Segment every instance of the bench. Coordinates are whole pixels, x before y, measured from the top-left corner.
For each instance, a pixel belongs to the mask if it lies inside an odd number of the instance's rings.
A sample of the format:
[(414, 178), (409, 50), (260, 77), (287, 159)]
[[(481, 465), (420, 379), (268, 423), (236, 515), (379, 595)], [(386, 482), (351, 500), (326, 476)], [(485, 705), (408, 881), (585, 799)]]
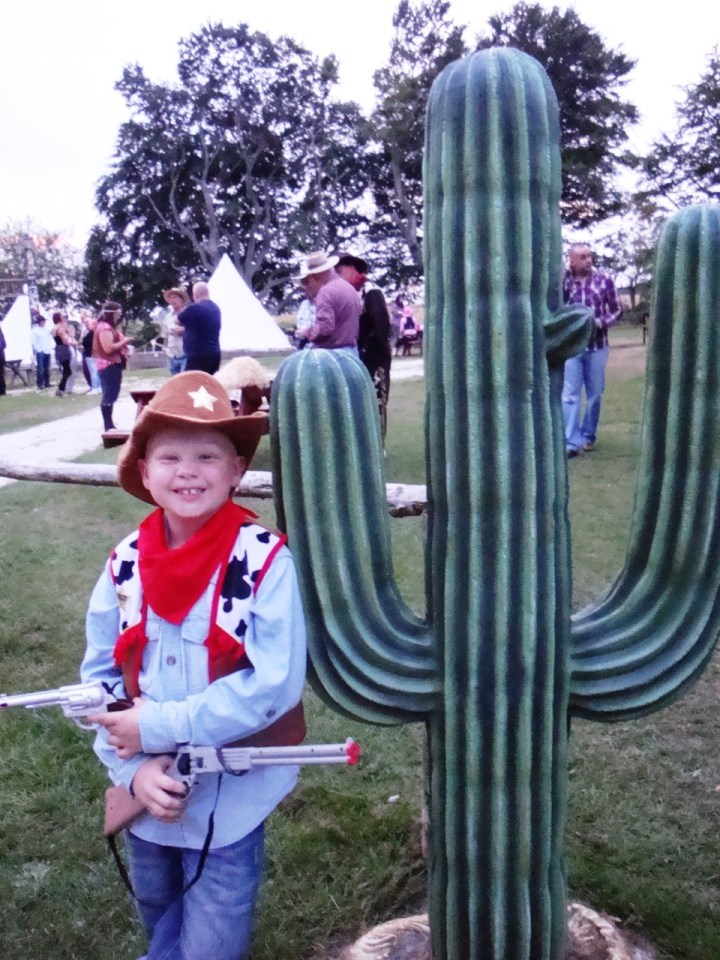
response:
[(395, 345), (395, 356), (411, 356), (415, 348), (419, 356), (423, 356), (423, 330), (419, 332), (411, 336), (406, 337), (401, 335), (398, 338)]

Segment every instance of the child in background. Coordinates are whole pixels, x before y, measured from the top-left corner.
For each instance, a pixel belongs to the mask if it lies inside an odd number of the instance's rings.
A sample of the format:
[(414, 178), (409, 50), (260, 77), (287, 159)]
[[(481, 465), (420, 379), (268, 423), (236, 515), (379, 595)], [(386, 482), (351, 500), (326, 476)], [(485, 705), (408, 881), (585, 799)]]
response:
[[(213, 376), (193, 370), (168, 380), (140, 415), (118, 459), (119, 483), (127, 492), (159, 507), (114, 550), (91, 596), (87, 618), (87, 648), (81, 671), (82, 681), (101, 680), (119, 697), (135, 698), (132, 709), (90, 718), (100, 726), (94, 748), (116, 784), (124, 784), (147, 810), (126, 832), (132, 882), (149, 939), (148, 959), (235, 960), (247, 956), (262, 865), (264, 820), (296, 783), (296, 766), (258, 767), (239, 777), (204, 775), (185, 802), (182, 786), (165, 773), (178, 746), (187, 743), (218, 746), (246, 738), (248, 743), (299, 743), (305, 734), (300, 701), (305, 675), (305, 628), (293, 562), (282, 538), (254, 522), (256, 517), (231, 499), (266, 427), (266, 414), (235, 417), (226, 391)], [(203, 864), (201, 852), (210, 835), (210, 850)]]

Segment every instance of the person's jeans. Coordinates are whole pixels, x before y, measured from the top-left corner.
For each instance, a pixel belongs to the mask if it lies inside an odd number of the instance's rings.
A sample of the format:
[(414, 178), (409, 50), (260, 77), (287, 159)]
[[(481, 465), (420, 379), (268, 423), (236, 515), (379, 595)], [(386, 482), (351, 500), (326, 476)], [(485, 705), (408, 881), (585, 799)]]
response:
[(122, 378), (122, 365), (118, 363), (113, 363), (98, 372), (102, 391), (101, 405), (113, 405), (117, 400), (120, 393)]
[(359, 352), (357, 346), (346, 346), (330, 348), (320, 347), (311, 342), (309, 346), (312, 349), (330, 349), (339, 352), (343, 352), (348, 353), (360, 359)]
[(58, 392), (65, 392), (67, 388), (67, 385), (72, 375), (71, 361), (64, 359), (58, 362), (61, 370), (61, 378), (58, 385)]
[(36, 381), (38, 389), (48, 388), (50, 385), (50, 372), (51, 354), (38, 352), (36, 355)]
[(182, 896), (182, 890), (196, 874), (200, 851), (160, 846), (127, 834), (131, 878), (134, 890), (141, 903), (139, 909), (150, 941), (146, 960), (241, 960), (248, 954), (252, 932), (254, 911), (263, 865), (264, 828), (262, 824), (239, 842), (209, 852), (200, 879)]
[[(566, 446), (567, 450), (579, 450), (584, 444), (595, 443), (601, 408), (602, 397), (605, 387), (605, 372), (608, 360), (609, 347), (592, 351), (586, 349), (581, 355), (569, 359), (565, 362), (562, 401)], [(582, 423), (580, 419), (581, 394), (585, 388), (585, 406)]]
[(177, 357), (168, 357), (169, 371), (171, 375), (179, 374), (185, 370), (187, 357), (184, 355)]
[(89, 355), (85, 360), (90, 377), (89, 385), (91, 389), (97, 391), (101, 389), (100, 380), (96, 366), (95, 359)]

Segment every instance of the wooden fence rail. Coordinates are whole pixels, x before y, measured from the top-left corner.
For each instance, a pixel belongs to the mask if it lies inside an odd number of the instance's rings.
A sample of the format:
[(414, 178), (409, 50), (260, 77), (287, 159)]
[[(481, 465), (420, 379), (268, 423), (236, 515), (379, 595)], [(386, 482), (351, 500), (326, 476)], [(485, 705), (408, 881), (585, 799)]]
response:
[[(111, 464), (75, 464), (63, 462), (48, 462), (41, 466), (0, 461), (0, 477), (19, 480), (99, 486), (118, 486), (116, 467)], [(386, 494), (389, 514), (394, 517), (418, 516), (424, 513), (427, 507), (426, 487), (422, 485), (395, 484), (386, 484)], [(272, 473), (264, 471), (248, 471), (243, 478), (238, 495), (250, 499), (272, 499)]]

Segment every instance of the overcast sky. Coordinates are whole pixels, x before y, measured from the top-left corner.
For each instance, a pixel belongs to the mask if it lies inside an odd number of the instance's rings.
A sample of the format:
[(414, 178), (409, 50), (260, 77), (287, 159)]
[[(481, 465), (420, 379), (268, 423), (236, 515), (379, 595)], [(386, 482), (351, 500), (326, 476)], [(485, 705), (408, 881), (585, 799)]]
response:
[[(0, 35), (4, 40), (0, 63), (1, 100), (0, 111), (0, 223), (28, 218), (51, 231), (68, 231), (79, 244), (94, 221), (93, 195), (96, 182), (108, 169), (119, 125), (127, 118), (122, 99), (113, 89), (126, 63), (138, 62), (152, 81), (174, 80), (178, 41), (208, 22), (245, 23), (272, 36), (288, 33), (319, 56), (335, 54), (339, 60), (343, 96), (369, 108), (373, 101), (372, 73), (387, 60), (395, 0), (365, 0), (360, 4), (266, 0), (127, 0), (109, 5), (95, 0), (4, 0), (0, 5)], [(696, 82), (704, 69), (707, 56), (720, 39), (720, 4), (705, 0), (688, 0), (663, 8), (625, 0), (577, 0), (573, 5), (583, 21), (598, 30), (610, 47), (619, 48), (638, 62), (626, 94), (642, 112), (643, 124), (632, 136), (632, 145), (640, 150), (662, 131), (671, 132), (679, 88)], [(450, 0), (454, 21), (468, 25), (467, 40), (484, 29), (488, 16), (514, 4), (501, 0), (485, 4), (472, 0)]]

